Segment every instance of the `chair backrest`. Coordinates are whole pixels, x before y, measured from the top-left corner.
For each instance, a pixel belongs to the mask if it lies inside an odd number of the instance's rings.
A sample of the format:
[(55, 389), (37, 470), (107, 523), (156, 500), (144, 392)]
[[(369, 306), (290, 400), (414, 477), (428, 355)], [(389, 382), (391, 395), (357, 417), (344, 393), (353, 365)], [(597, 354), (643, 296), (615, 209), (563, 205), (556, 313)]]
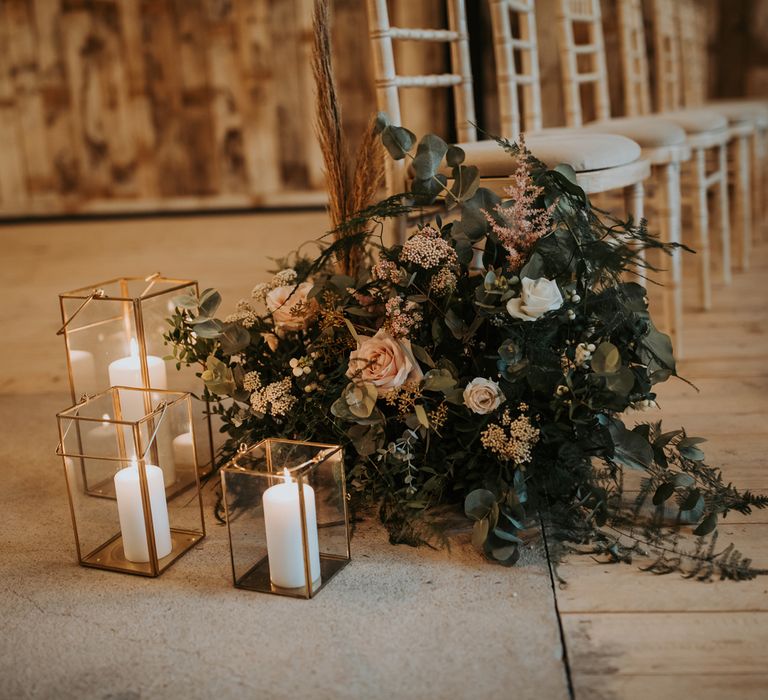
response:
[[(610, 104), (601, 11), (600, 0), (559, 0), (558, 9), (558, 27), (559, 45), (565, 102), (566, 122), (568, 126), (581, 126), (584, 122), (584, 111), (582, 103), (582, 86), (590, 86), (594, 105), (594, 116), (597, 120), (610, 118)], [(581, 42), (577, 43), (577, 37), (586, 36), (586, 43)]]
[[(492, 27), (499, 101), (501, 134), (508, 139), (517, 140), (522, 131), (536, 131), (542, 129), (541, 92), (535, 10), (535, 0), (490, 0)], [(518, 36), (512, 31), (516, 20)]]
[(642, 0), (618, 0), (617, 8), (621, 58), (624, 111), (626, 116), (637, 116), (646, 115), (652, 112), (649, 69), (645, 36)]
[[(415, 87), (436, 88), (453, 87), (456, 131), (459, 142), (472, 142), (477, 140), (475, 121), (474, 99), (468, 33), (464, 0), (447, 0), (448, 29), (403, 28), (390, 25), (387, 0), (368, 0), (368, 15), (371, 41), (373, 49), (375, 82), (379, 109), (386, 111), (394, 124), (401, 125), (400, 90)], [(396, 69), (393, 46), (393, 41), (432, 42), (446, 42), (450, 44), (451, 72), (437, 75), (399, 75)]]
[(682, 82), (682, 98), (684, 106), (689, 107), (701, 106), (706, 100), (707, 88), (707, 7), (701, 3), (691, 0), (679, 0), (677, 4), (677, 27), (679, 42), (680, 61)]
[(654, 71), (656, 110), (662, 111), (679, 109), (682, 105), (682, 79), (680, 57), (680, 44), (678, 40), (678, 28), (675, 5), (679, 0), (652, 0)]

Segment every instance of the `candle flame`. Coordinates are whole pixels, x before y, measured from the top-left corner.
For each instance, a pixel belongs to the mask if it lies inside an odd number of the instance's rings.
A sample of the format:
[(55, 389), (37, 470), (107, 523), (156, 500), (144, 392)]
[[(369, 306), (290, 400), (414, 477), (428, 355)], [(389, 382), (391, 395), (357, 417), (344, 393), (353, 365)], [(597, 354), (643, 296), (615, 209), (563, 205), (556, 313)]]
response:
[(107, 426), (109, 425), (108, 420), (109, 422), (109, 415), (108, 413), (104, 413), (102, 416), (103, 423), (102, 424), (103, 426)]
[(134, 456), (131, 460), (131, 468), (138, 470), (138, 463), (136, 458)]
[(291, 483), (292, 480), (290, 474), (289, 470), (286, 468), (284, 468), (283, 473), (283, 478), (285, 483)]
[(134, 358), (138, 357), (138, 344), (136, 339), (135, 338), (131, 338), (130, 343), (130, 355), (133, 359)]

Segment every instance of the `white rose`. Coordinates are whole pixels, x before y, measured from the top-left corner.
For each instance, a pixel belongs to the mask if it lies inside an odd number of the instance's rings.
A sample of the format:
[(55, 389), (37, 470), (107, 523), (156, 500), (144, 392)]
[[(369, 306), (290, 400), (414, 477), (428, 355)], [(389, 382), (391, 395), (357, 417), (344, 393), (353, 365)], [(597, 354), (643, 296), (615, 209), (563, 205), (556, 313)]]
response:
[(313, 286), (311, 282), (303, 282), (296, 286), (290, 285), (277, 287), (271, 290), (266, 296), (265, 302), (272, 315), (276, 328), (283, 330), (294, 331), (306, 328), (308, 321), (315, 315), (317, 308), (316, 301), (306, 298)]
[(380, 397), (394, 389), (398, 388), (408, 381), (418, 381), (424, 376), (413, 355), (410, 341), (403, 339), (395, 339), (382, 329), (373, 336), (358, 336), (358, 348), (350, 353), (347, 375), (353, 382), (360, 383), (366, 382), (375, 386)]
[(563, 305), (563, 299), (556, 282), (545, 278), (540, 278), (535, 280), (525, 277), (522, 280), (522, 289), (520, 297), (510, 299), (507, 303), (507, 311), (511, 316), (528, 321), (534, 321), (546, 312), (558, 309)]
[(478, 414), (488, 414), (495, 410), (506, 400), (497, 383), (488, 379), (479, 377), (470, 381), (465, 388), (463, 394), (464, 403), (469, 409)]

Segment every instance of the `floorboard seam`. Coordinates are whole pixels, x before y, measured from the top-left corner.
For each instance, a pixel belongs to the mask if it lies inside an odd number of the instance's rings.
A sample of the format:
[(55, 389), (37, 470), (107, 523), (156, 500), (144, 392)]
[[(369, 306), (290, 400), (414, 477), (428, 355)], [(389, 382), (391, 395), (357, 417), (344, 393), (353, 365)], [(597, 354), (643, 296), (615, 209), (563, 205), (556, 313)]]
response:
[(545, 522), (540, 512), (539, 517), (540, 521), (551, 586), (555, 614), (556, 616), (562, 652), (562, 658), (566, 679), (568, 692), (570, 700), (575, 700), (575, 693), (564, 628), (557, 598), (557, 586), (553, 563), (550, 554)]

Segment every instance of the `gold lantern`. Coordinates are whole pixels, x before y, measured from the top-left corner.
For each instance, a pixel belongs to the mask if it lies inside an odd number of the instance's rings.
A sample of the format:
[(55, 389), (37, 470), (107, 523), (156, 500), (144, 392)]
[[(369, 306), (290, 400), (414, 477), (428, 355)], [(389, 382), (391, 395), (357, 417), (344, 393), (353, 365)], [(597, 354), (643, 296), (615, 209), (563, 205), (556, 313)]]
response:
[[(177, 370), (175, 361), (167, 359), (169, 351), (162, 336), (171, 328), (167, 320), (175, 310), (174, 298), (184, 295), (199, 295), (196, 281), (165, 278), (158, 273), (145, 278), (123, 277), (102, 282), (59, 294), (62, 324), (60, 332), (65, 341), (69, 382), (73, 402), (77, 402), (83, 395), (91, 396), (107, 387), (120, 386), (194, 392), (202, 385), (194, 367), (181, 367)], [(209, 411), (206, 402), (193, 398), (194, 445), (199, 467), (204, 474), (211, 469), (215, 451)], [(82, 474), (82, 486), (89, 494), (111, 498), (115, 496), (111, 480), (101, 481), (87, 471)], [(177, 442), (176, 459), (180, 468), (186, 468), (191, 455), (191, 432)], [(126, 417), (132, 420), (144, 414), (144, 406), (126, 407)]]
[[(63, 461), (79, 564), (84, 566), (147, 576), (158, 576), (205, 536), (194, 433), (192, 402), (189, 393), (129, 387), (113, 387), (57, 414), (60, 441), (58, 451)], [(85, 475), (106, 487), (109, 481), (112, 499), (96, 497), (82, 487)], [(190, 433), (188, 461), (173, 460), (174, 440)]]
[(221, 469), (222, 492), (229, 535), (234, 585), (239, 588), (310, 599), (350, 561), (349, 526), (343, 456), (341, 446), (269, 438), (249, 448), (242, 446), (236, 457)]

